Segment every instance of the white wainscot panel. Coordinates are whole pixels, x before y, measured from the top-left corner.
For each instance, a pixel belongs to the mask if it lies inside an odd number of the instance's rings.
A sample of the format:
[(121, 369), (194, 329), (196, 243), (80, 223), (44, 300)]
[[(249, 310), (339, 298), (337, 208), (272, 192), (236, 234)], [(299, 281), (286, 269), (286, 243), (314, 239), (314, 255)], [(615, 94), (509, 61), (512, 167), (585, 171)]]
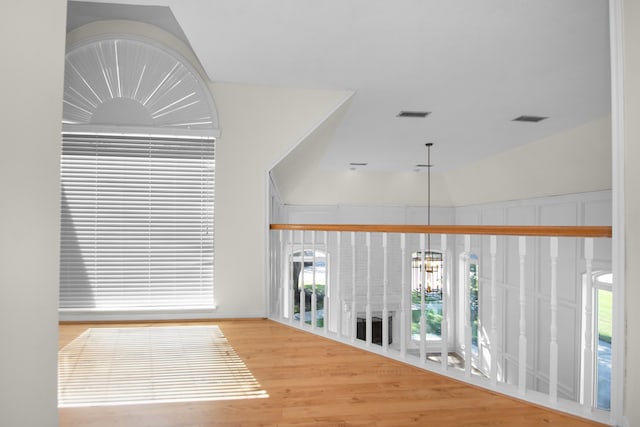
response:
[(578, 224), (578, 203), (574, 202), (569, 203), (562, 203), (558, 204), (542, 205), (539, 210), (539, 225), (570, 226), (574, 226)]

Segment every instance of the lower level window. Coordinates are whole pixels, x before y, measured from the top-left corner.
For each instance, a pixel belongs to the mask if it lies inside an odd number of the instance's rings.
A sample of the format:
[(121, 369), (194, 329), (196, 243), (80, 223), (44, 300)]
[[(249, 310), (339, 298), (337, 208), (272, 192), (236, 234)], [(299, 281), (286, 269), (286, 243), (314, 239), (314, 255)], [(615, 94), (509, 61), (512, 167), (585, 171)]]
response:
[(474, 254), (469, 254), (469, 304), (471, 328), (472, 348), (472, 353), (477, 356), (479, 344), (479, 324), (480, 320), (479, 311), (480, 307), (479, 300), (478, 260), (478, 257)]
[(611, 273), (603, 273), (595, 276), (594, 285), (596, 290), (595, 295), (596, 310), (595, 311), (597, 317), (596, 326), (596, 342), (597, 346), (596, 359), (596, 408), (606, 410), (610, 410), (611, 393), (611, 354), (612, 332), (612, 292), (611, 287), (612, 277)]
[(433, 251), (427, 251), (423, 252), (419, 251), (412, 254), (411, 275), (411, 310), (412, 316), (411, 331), (412, 339), (420, 341), (421, 337), (420, 325), (421, 309), (424, 297), (424, 313), (426, 321), (426, 340), (441, 339), (441, 327), (443, 316), (443, 286), (443, 257), (442, 253)]
[(294, 299), (293, 310), (295, 320), (300, 320), (301, 312), (304, 312), (305, 323), (311, 325), (312, 321), (314, 296), (315, 294), (315, 315), (317, 327), (324, 327), (324, 319), (325, 297), (327, 293), (327, 253), (319, 250), (305, 249), (302, 251), (295, 251), (290, 256), (290, 260)]

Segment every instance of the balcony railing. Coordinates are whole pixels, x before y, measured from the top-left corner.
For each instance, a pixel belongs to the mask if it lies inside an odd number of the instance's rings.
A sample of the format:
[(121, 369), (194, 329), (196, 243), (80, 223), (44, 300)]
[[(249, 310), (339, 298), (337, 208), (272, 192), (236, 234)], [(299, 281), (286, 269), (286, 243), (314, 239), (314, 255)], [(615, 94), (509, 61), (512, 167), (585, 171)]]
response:
[(619, 381), (611, 364), (611, 342), (615, 342), (605, 318), (613, 309), (602, 296), (613, 291), (612, 281), (598, 278), (610, 277), (611, 245), (611, 227), (329, 225), (271, 224), (269, 306), (272, 319), (432, 371), (519, 398), (609, 424), (610, 381)]

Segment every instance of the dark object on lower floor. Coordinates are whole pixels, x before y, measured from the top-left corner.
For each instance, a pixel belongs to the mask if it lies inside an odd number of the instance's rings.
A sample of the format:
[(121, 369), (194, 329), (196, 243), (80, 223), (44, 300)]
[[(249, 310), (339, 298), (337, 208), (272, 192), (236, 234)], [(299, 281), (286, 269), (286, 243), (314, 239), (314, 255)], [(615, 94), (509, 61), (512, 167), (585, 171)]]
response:
[[(371, 320), (372, 336), (372, 344), (382, 345), (383, 337), (383, 331), (382, 318), (378, 316), (372, 316)], [(357, 316), (357, 329), (356, 338), (362, 340), (366, 340), (366, 317)], [(388, 317), (388, 344), (392, 344), (392, 317), (390, 314)]]

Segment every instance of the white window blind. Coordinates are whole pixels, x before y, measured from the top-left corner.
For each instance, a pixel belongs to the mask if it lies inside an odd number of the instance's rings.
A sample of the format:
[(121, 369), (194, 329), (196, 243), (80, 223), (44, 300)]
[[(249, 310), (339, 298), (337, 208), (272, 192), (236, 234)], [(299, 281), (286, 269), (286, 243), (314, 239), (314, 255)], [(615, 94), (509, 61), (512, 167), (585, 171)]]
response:
[(205, 137), (116, 136), (105, 134), (83, 134), (63, 133), (61, 168), (62, 201), (61, 224), (60, 311), (130, 311), (156, 309), (200, 309), (213, 307), (214, 213), (214, 139)]

